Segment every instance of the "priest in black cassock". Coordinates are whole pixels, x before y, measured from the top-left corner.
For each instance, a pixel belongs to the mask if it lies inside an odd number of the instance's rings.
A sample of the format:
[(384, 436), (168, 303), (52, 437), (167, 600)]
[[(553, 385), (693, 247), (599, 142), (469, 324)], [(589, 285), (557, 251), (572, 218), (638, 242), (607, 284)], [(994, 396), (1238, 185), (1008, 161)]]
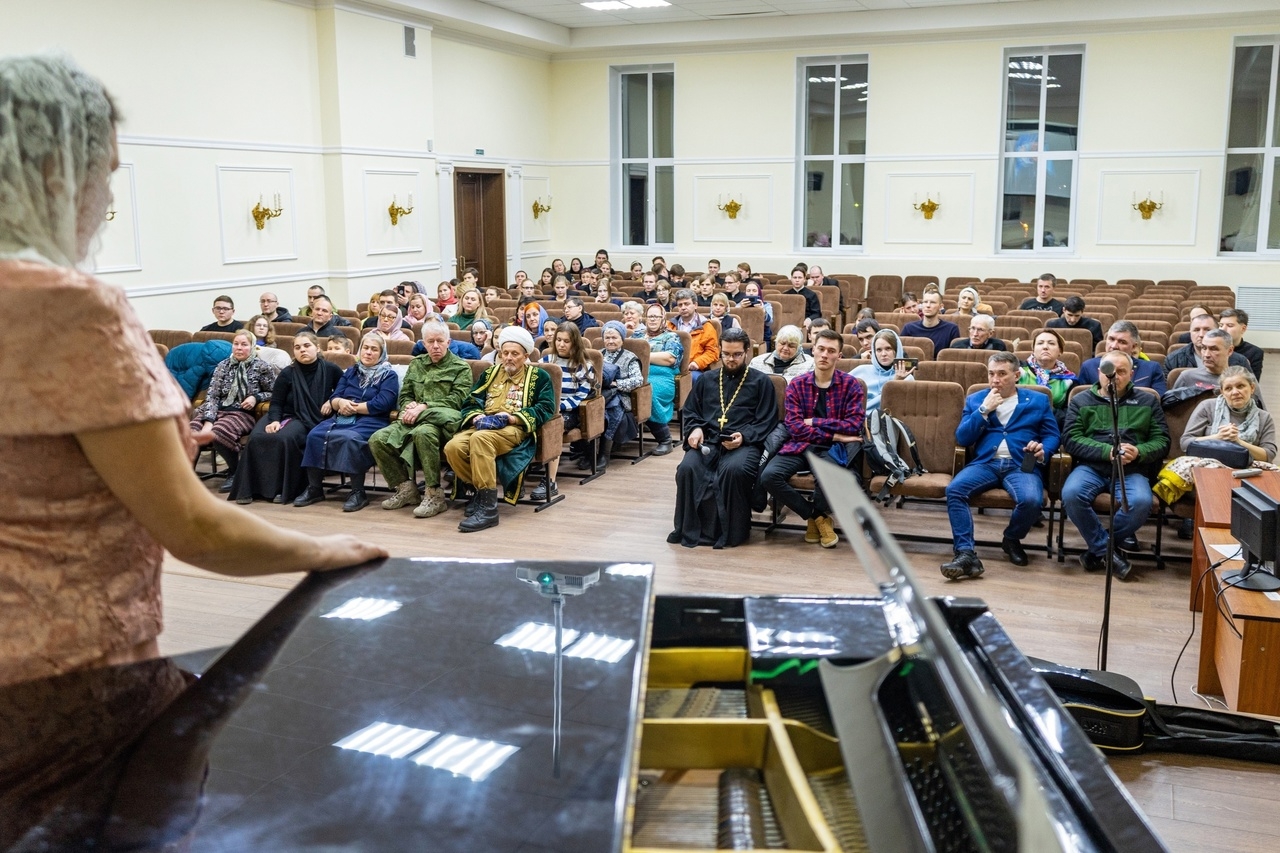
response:
[(760, 471), (760, 461), (765, 440), (778, 422), (776, 397), (772, 380), (765, 373), (748, 369), (749, 337), (743, 329), (726, 329), (720, 340), (722, 368), (701, 374), (683, 408), (683, 422), (685, 454), (676, 472), (677, 487), (674, 528), (667, 541), (689, 547), (711, 545), (717, 549), (746, 543), (750, 533), (751, 495)]

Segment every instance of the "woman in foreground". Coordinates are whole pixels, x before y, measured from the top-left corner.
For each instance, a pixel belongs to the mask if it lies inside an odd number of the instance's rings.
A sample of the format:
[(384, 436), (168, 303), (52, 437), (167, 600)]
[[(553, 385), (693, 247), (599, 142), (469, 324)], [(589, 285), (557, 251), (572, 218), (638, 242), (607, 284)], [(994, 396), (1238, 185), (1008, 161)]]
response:
[[(165, 369), (150, 338), (121, 291), (78, 271), (110, 205), (110, 174), (118, 165), (115, 109), (103, 86), (68, 60), (49, 57), (0, 58), (0, 233), (0, 311), (6, 316), (33, 316), (51, 302), (78, 333), (54, 351), (42, 346), (33, 327), (17, 323), (0, 341), (0, 363), (19, 366), (5, 378), (0, 419), (0, 475), (8, 487), (0, 500), (0, 666), (0, 685), (157, 656), (161, 629), (160, 572), (165, 548), (180, 560), (220, 573), (239, 576), (338, 568), (385, 556), (387, 551), (349, 536), (313, 537), (278, 528), (218, 498), (201, 483), (190, 466), (194, 449), (187, 427), (187, 399)], [(75, 405), (50, 405), (49, 388), (75, 388)], [(44, 353), (37, 363), (27, 355)]]

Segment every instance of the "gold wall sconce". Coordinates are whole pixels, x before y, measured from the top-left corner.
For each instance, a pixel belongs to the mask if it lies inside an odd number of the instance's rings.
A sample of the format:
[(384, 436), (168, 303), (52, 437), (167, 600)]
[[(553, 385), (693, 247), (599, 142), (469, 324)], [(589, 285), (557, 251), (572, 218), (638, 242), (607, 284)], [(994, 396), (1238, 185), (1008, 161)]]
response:
[(542, 204), (540, 197), (536, 198), (531, 207), (533, 218), (537, 221), (542, 214), (552, 211), (551, 203), (554, 197), (549, 196), (547, 205)]
[(108, 210), (105, 215), (105, 221), (111, 222), (116, 218), (117, 212), (112, 204), (112, 208)]
[(1143, 220), (1150, 220), (1154, 212), (1158, 211), (1164, 206), (1163, 197), (1163, 190), (1160, 194), (1160, 202), (1155, 202), (1151, 197), (1150, 189), (1146, 197), (1140, 203), (1136, 198), (1136, 191), (1133, 195), (1133, 199), (1132, 208), (1140, 213)]
[(729, 201), (725, 203), (722, 194), (718, 198), (717, 209), (726, 213), (729, 219), (736, 219), (739, 213), (744, 208), (744, 204), (736, 200), (730, 195)]
[(262, 196), (260, 195), (259, 201), (252, 210), (251, 214), (255, 222), (257, 230), (263, 230), (267, 220), (278, 217), (283, 214), (279, 193), (275, 193), (273, 198), (274, 208), (267, 208), (262, 206)]
[(393, 226), (397, 225), (400, 218), (408, 215), (412, 213), (414, 209), (412, 193), (408, 193), (408, 208), (398, 206), (397, 200), (397, 196), (393, 195), (393, 200), (388, 209), (390, 219)]
[(913, 209), (921, 212), (926, 220), (931, 220), (936, 212), (940, 207), (941, 193), (939, 193), (939, 199), (935, 202), (927, 192), (925, 203), (918, 203), (918, 195), (913, 195)]

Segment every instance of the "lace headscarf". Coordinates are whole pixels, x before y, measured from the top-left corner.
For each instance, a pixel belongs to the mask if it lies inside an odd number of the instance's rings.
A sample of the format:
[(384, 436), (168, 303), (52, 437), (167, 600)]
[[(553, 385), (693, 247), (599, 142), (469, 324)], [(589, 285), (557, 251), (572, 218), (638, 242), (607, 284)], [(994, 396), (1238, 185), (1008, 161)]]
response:
[(102, 85), (67, 58), (52, 56), (0, 57), (0, 258), (17, 258), (71, 267), (83, 262), (111, 204), (109, 179), (113, 152), (114, 105)]

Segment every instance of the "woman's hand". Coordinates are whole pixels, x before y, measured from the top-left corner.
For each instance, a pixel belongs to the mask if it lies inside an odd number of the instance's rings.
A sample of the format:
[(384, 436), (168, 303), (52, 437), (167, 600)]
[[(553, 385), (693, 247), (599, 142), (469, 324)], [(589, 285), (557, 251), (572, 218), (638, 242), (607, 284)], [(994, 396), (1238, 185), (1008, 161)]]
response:
[(1218, 439), (1235, 443), (1240, 443), (1239, 432), (1238, 427), (1233, 424), (1228, 423), (1219, 428), (1216, 435)]
[(266, 434), (274, 434), (278, 432), (281, 428), (281, 422), (271, 422), (266, 425), (265, 430)]
[(321, 563), (314, 567), (313, 571), (324, 571), (354, 566), (372, 560), (390, 556), (385, 548), (369, 543), (349, 534), (337, 534), (317, 538), (316, 542), (322, 555)]
[(322, 404), (320, 411), (323, 416), (327, 417), (332, 414), (333, 409), (332, 405), (330, 401), (326, 401), (326, 402)]
[(253, 395), (247, 396), (240, 406), (240, 408), (247, 411), (251, 411), (257, 404), (257, 398)]

